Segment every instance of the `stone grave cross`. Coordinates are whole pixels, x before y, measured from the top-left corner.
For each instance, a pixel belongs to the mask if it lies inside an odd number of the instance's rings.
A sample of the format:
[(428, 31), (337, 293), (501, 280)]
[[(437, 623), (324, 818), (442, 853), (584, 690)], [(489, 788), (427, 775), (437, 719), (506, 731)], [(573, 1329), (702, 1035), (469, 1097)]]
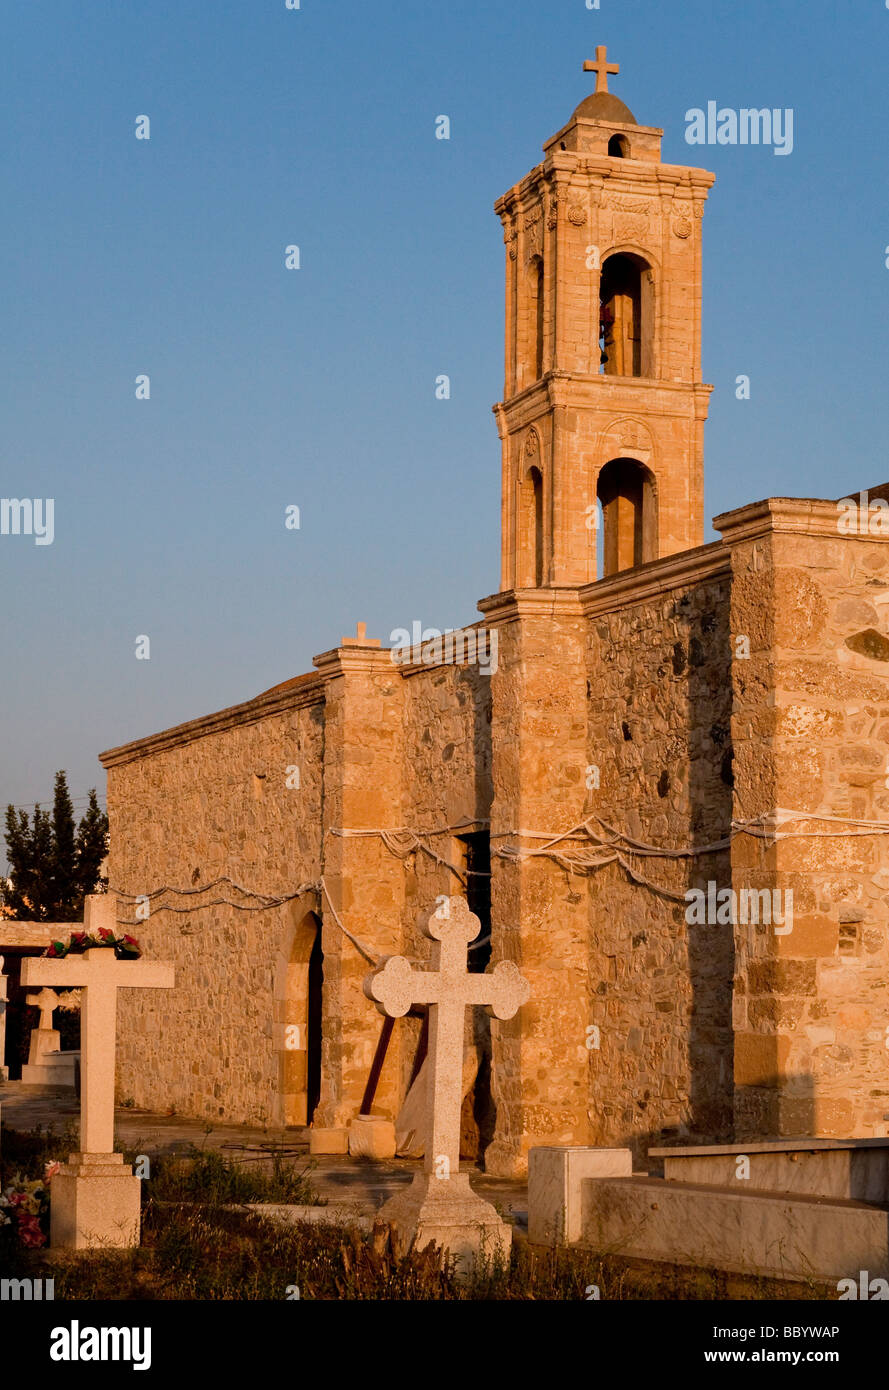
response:
[(429, 1080), (426, 1097), (424, 1174), (415, 1176), (411, 1189), (388, 1202), (379, 1215), (397, 1228), (404, 1244), (415, 1236), (420, 1248), (429, 1239), (461, 1256), (478, 1247), (484, 1231), (491, 1242), (503, 1245), (508, 1237), (494, 1209), (470, 1190), (467, 1175), (459, 1173), (459, 1161), (465, 1010), (470, 1005), (485, 1006), (489, 1014), (500, 1019), (510, 1019), (529, 996), (530, 987), (513, 962), (505, 960), (486, 973), (467, 972), (467, 945), (479, 934), (480, 924), (462, 897), (442, 898), (422, 927), (433, 943), (429, 970), (415, 970), (405, 956), (391, 956), (365, 978), (364, 991), (381, 1012), (393, 1017), (403, 1017), (413, 1004), (429, 1004)]
[(61, 997), (53, 990), (48, 988), (43, 988), (39, 992), (26, 995), (27, 1004), (40, 1010), (39, 1030), (53, 1030), (53, 1012), (61, 1001)]
[(424, 930), (434, 941), (430, 970), (415, 971), (404, 956), (389, 957), (381, 968), (368, 977), (365, 991), (390, 1017), (403, 1017), (413, 1004), (430, 1004), (429, 1049), (430, 1085), (427, 1092), (427, 1137), (424, 1166), (427, 1172), (458, 1172), (462, 1089), (464, 1024), (466, 1006), (483, 1004), (495, 1018), (510, 1019), (529, 995), (529, 987), (512, 961), (499, 962), (491, 973), (469, 973), (466, 966), (467, 946), (479, 934), (480, 922), (461, 897), (446, 898), (430, 916)]
[[(137, 960), (117, 960), (111, 947), (95, 947), (82, 953), (61, 958), (33, 957), (23, 960), (21, 978), (24, 985), (44, 986), (49, 985), (80, 987), (83, 991), (81, 1002), (81, 1124), (80, 1147), (83, 1154), (112, 1154), (114, 1147), (114, 1102), (117, 994), (119, 988), (171, 988), (174, 983), (174, 970), (170, 964)], [(86, 896), (83, 930), (94, 935), (104, 926), (117, 933), (115, 894)]]

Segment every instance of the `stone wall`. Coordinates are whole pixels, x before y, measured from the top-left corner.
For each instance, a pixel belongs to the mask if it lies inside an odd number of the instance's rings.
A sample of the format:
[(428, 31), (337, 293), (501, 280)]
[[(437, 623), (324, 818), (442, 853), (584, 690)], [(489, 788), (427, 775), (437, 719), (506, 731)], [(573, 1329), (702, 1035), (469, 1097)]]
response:
[[(403, 950), (404, 869), (376, 833), (340, 833), (373, 831), (399, 824), (403, 777), (403, 680), (378, 641), (352, 640), (314, 660), (325, 680), (325, 719), (323, 817), (323, 864), (326, 886), (339, 919), (374, 959)], [(382, 1018), (362, 989), (370, 965), (355, 945), (340, 932), (326, 902), (324, 906), (324, 979), (322, 1096), (316, 1119), (320, 1125), (344, 1126), (359, 1112), (382, 1027)], [(376, 1094), (372, 1112), (392, 1116), (399, 1102), (398, 1037), (388, 1053)]]
[[(403, 800), (398, 812), (400, 823), (427, 834), (450, 827), (487, 830), (491, 801), (490, 695), (492, 679), (481, 674), (477, 666), (446, 665), (411, 669), (405, 683), (404, 732), (405, 779)], [(418, 852), (405, 862), (405, 946), (412, 952), (428, 953), (428, 939), (416, 930), (419, 917), (433, 905), (439, 894), (461, 894), (460, 880), (426, 855)], [(437, 854), (459, 868), (459, 847), (455, 842), (459, 831), (453, 828), (446, 834), (434, 835), (431, 842)]]
[[(150, 957), (174, 962), (177, 986), (168, 999), (152, 991), (123, 991), (119, 1002), (118, 1096), (150, 1109), (254, 1123), (280, 1119), (282, 1037), (275, 1035), (273, 1003), (277, 975), (287, 966), (298, 918), (319, 904), (312, 896), (293, 904), (259, 912), (209, 905), (221, 897), (249, 906), (253, 901), (223, 883), (209, 887), (221, 875), (258, 894), (284, 895), (320, 874), (323, 718), (317, 690), (292, 695), (289, 706), (261, 716), (248, 705), (204, 733), (205, 722), (106, 756), (110, 829), (110, 886), (129, 895), (149, 894), (161, 886), (207, 890), (190, 896), (171, 894), (152, 900), (149, 920), (137, 921), (135, 903), (123, 899), (119, 911)], [(300, 788), (287, 787), (287, 768), (300, 767)]]
[(536, 846), (518, 831), (561, 832), (577, 822), (582, 814), (587, 725), (583, 652), (586, 627), (577, 593), (528, 590), (496, 596), (480, 605), (499, 633), (500, 665), (493, 682), (492, 937), (495, 959), (514, 959), (531, 986), (531, 997), (514, 1018), (493, 1027), (493, 1078), (499, 1125), (488, 1155), (490, 1170), (508, 1176), (526, 1171), (528, 1149), (534, 1144), (585, 1143), (587, 1139), (588, 1086), (585, 1029), (588, 1016), (587, 931), (583, 883), (543, 857), (516, 857), (508, 851)]
[[(729, 575), (718, 545), (619, 577), (590, 589), (587, 670), (589, 686), (588, 765), (598, 769), (599, 787), (588, 790), (586, 808), (606, 835), (609, 827), (657, 848), (678, 849), (715, 843), (729, 834), (732, 812)], [(616, 863), (597, 870), (588, 881), (590, 1002), (588, 1018), (596, 1029), (588, 1055), (591, 1143), (632, 1146), (638, 1152), (664, 1139), (714, 1142), (731, 1137), (732, 1009), (733, 942), (731, 926), (686, 924), (686, 905), (634, 880), (629, 870)], [(722, 888), (730, 883), (730, 853), (726, 849), (701, 857), (662, 858), (628, 854), (625, 862), (634, 873), (679, 895), (713, 880)]]
[(749, 638), (750, 655), (733, 660), (737, 817), (742, 820), (783, 809), (797, 814), (780, 822), (785, 838), (776, 842), (739, 834), (733, 845), (734, 887), (775, 889), (782, 909), (792, 892), (792, 923), (738, 925), (735, 987), (735, 1059), (736, 1115), (738, 1138), (796, 1135), (867, 1137), (889, 1133), (889, 1053), (886, 1048), (889, 974), (889, 840), (862, 822), (889, 821), (889, 640), (885, 635), (889, 587), (889, 550), (882, 535), (840, 535), (835, 504), (773, 499), (716, 519), (732, 552), (732, 632)]
[[(463, 891), (449, 871), (421, 852), (402, 862), (375, 836), (343, 837), (335, 832), (411, 826), (425, 834), (449, 827), (486, 828), (490, 809), (490, 681), (476, 665), (399, 668), (377, 647), (354, 644), (317, 658), (323, 676), (288, 683), (295, 687), (107, 754), (112, 886), (135, 897), (165, 885), (194, 889), (223, 875), (260, 894), (283, 895), (323, 875), (341, 921), (376, 955), (403, 949), (421, 960), (430, 948), (417, 923), (439, 895)], [(345, 1123), (359, 1108), (381, 1026), (380, 1016), (361, 991), (369, 963), (342, 935), (324, 898), (309, 892), (292, 904), (255, 913), (209, 904), (220, 897), (252, 902), (222, 883), (202, 894), (153, 897), (148, 921), (136, 921), (137, 904), (122, 898), (120, 913), (150, 956), (172, 960), (178, 969), (175, 997), (160, 1004), (147, 993), (121, 996), (118, 1094), (146, 1107), (245, 1122), (301, 1122), (296, 1112), (305, 1089), (305, 1051), (287, 1052), (285, 1026), (304, 1023), (310, 933), (300, 927), (309, 911), (322, 921), (324, 945), (322, 1123)], [(373, 1108), (394, 1118), (406, 1091), (420, 1030), (416, 1020), (398, 1021)], [(441, 859), (457, 863), (460, 848), (453, 832), (431, 838)], [(294, 766), (299, 768), (299, 788), (286, 786)]]
[[(478, 664), (404, 667), (404, 791), (400, 814), (401, 824), (431, 835), (429, 842), (435, 853), (459, 870), (465, 867), (465, 850), (458, 838), (460, 832), (487, 831), (491, 808), (491, 677), (482, 673)], [(424, 853), (414, 853), (404, 862), (404, 952), (420, 961), (428, 961), (432, 943), (417, 927), (441, 895), (466, 895), (465, 885), (450, 871)], [(418, 1051), (420, 1020), (406, 1018), (395, 1023), (399, 1034), (400, 1096), (405, 1096)], [(466, 1048), (475, 1047), (478, 1065), (485, 1069), (490, 1065), (490, 1021), (482, 1009), (466, 1010)], [(474, 1090), (466, 1105), (464, 1152), (478, 1153), (478, 1128), (472, 1113), (487, 1106), (486, 1098), (477, 1101)], [(487, 1070), (482, 1070), (481, 1085), (487, 1088)]]
[(5, 947), (39, 947), (44, 950), (54, 939), (68, 940), (71, 932), (78, 926), (69, 922), (61, 923), (22, 921), (0, 917), (0, 957)]

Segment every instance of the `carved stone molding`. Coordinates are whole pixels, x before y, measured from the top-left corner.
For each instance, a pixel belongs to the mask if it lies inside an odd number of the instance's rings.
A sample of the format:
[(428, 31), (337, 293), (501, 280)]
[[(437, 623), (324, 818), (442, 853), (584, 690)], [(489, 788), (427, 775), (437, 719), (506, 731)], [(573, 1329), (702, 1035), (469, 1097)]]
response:
[(524, 216), (523, 226), (526, 233), (528, 254), (530, 258), (540, 254), (542, 249), (542, 224), (543, 212), (542, 207), (539, 205)]
[(649, 200), (617, 194), (609, 194), (604, 202), (605, 206), (613, 210), (630, 213), (638, 213), (651, 214), (651, 204)]
[(610, 424), (603, 432), (604, 453), (611, 457), (649, 455), (653, 452), (653, 437), (648, 427), (639, 420), (625, 417)]
[(650, 220), (646, 217), (622, 213), (614, 216), (613, 231), (616, 242), (644, 239), (649, 232), (651, 227)]

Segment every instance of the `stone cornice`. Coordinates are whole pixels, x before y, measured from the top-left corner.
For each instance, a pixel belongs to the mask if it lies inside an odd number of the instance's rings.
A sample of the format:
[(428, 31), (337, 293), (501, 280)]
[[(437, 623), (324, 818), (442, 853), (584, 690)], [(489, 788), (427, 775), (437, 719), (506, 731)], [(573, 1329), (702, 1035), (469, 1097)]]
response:
[(518, 183), (511, 188), (495, 202), (494, 209), (498, 216), (502, 219), (517, 212), (522, 201), (531, 191), (535, 189), (544, 172), (544, 167), (542, 163), (537, 165)]
[(307, 673), (272, 689), (248, 701), (100, 753), (99, 760), (106, 769), (184, 745), (197, 739), (225, 731), (234, 727), (254, 723), (286, 711), (324, 702), (324, 685), (322, 677), (313, 673)]
[(355, 643), (346, 647), (335, 648), (314, 657), (312, 662), (317, 668), (321, 679), (328, 681), (342, 676), (375, 674), (393, 667), (390, 650), (382, 648), (377, 641), (374, 645), (359, 645)]
[[(469, 659), (465, 654), (470, 644), (469, 638), (477, 644), (477, 633), (486, 631), (490, 625), (478, 622), (442, 634), (440, 639), (430, 639), (403, 650), (414, 652), (419, 648), (421, 655), (421, 660), (396, 661), (392, 655), (393, 648), (388, 654), (396, 671), (406, 679), (424, 672), (428, 673), (449, 666), (466, 666), (479, 665), (477, 658)], [(442, 660), (427, 662), (422, 659), (423, 648), (428, 648), (439, 640), (442, 644)], [(465, 636), (462, 644), (464, 660), (458, 661), (447, 658), (447, 651), (455, 652), (457, 641), (461, 634)]]
[(493, 628), (518, 619), (528, 617), (550, 617), (569, 618), (583, 616), (578, 588), (536, 588), (506, 590), (479, 600), (476, 606), (486, 617), (488, 626)]
[(583, 615), (588, 618), (634, 605), (690, 584), (695, 584), (715, 576), (730, 574), (730, 552), (723, 542), (716, 541), (700, 547), (656, 560), (598, 581), (577, 587), (507, 590), (480, 600), (477, 606), (492, 627), (525, 617), (542, 615), (567, 618)]
[(689, 584), (695, 584), (715, 576), (730, 573), (730, 555), (722, 542), (716, 541), (703, 546), (659, 559), (584, 586), (578, 591), (585, 616), (591, 618), (603, 613), (611, 612), (649, 600)]
[[(551, 408), (561, 406), (600, 408), (611, 406), (615, 409), (635, 409), (640, 403), (651, 409), (653, 392), (663, 393), (663, 399), (656, 401), (658, 413), (686, 417), (689, 411), (688, 399), (690, 392), (697, 400), (697, 418), (706, 418), (712, 385), (698, 382), (683, 383), (665, 379), (609, 376), (602, 374), (584, 374), (557, 368), (547, 372), (541, 380), (533, 383), (505, 401), (496, 403), (492, 408), (497, 417), (513, 427), (530, 423)], [(591, 398), (591, 390), (595, 391), (596, 399)], [(668, 409), (675, 402), (675, 410)]]
[(553, 153), (542, 166), (545, 174), (558, 170), (589, 178), (601, 184), (606, 196), (609, 192), (621, 194), (656, 197), (664, 184), (674, 190), (685, 188), (691, 193), (700, 193), (700, 202), (705, 202), (716, 177), (714, 173), (689, 167), (669, 165), (648, 160), (632, 159), (616, 160), (604, 154), (600, 155), (587, 152), (569, 152), (559, 151)]
[(885, 544), (885, 536), (865, 534), (848, 536), (838, 530), (839, 513), (837, 502), (821, 499), (771, 497), (716, 516), (713, 521), (714, 528), (721, 532), (724, 545), (731, 546), (775, 532), (803, 534), (841, 539), (868, 540)]
[[(627, 183), (627, 191), (656, 196), (659, 185), (686, 186), (701, 196), (700, 201), (704, 201), (716, 178), (715, 173), (695, 167), (671, 165), (653, 161), (632, 159), (617, 161), (605, 155), (597, 155), (586, 152), (563, 151), (552, 147), (552, 142), (547, 142), (545, 159), (534, 167), (495, 202), (494, 209), (501, 220), (522, 210), (526, 200), (534, 200), (538, 196), (542, 181), (551, 176), (581, 174), (608, 187), (619, 188), (621, 178)], [(614, 131), (642, 131), (656, 136), (663, 136), (663, 130), (614, 124)], [(570, 122), (552, 140), (558, 141), (574, 122)]]

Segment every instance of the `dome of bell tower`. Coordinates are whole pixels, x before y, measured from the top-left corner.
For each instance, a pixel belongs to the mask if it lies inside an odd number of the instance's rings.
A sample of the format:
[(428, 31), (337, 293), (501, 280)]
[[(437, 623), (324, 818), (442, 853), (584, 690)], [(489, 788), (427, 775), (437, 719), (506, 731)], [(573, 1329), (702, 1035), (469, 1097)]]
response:
[(612, 123), (638, 125), (635, 116), (621, 99), (609, 91), (598, 91), (585, 97), (574, 111), (572, 119), (581, 118), (610, 124)]

